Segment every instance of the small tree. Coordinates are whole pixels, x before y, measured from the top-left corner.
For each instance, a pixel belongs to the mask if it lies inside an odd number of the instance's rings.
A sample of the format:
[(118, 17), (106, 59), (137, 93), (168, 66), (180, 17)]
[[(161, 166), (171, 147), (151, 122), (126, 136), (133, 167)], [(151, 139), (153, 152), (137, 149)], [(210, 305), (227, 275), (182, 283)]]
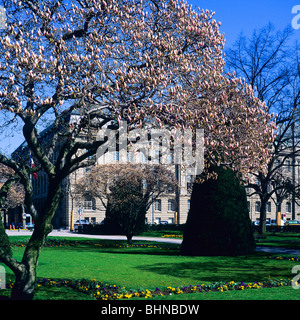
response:
[[(24, 190), (23, 186), (19, 182), (19, 178), (10, 167), (5, 166), (0, 163), (0, 225), (2, 221), (2, 219), (4, 224), (2, 228), (4, 232), (6, 217), (5, 212), (9, 209), (15, 208), (19, 206), (23, 206), (24, 202)], [(6, 237), (3, 234), (2, 237)], [(3, 213), (3, 219), (2, 218)], [(1, 230), (0, 233), (1, 235)], [(0, 244), (1, 246), (1, 241)]]
[(143, 228), (145, 221), (145, 216), (147, 211), (154, 200), (172, 188), (173, 189), (178, 185), (174, 174), (169, 168), (162, 165), (121, 164), (107, 164), (94, 167), (91, 171), (76, 184), (75, 188), (78, 195), (84, 196), (88, 195), (100, 200), (102, 204), (106, 209), (106, 216), (105, 223), (112, 223), (120, 226), (127, 238), (128, 243), (131, 243), (132, 238), (135, 233)]
[[(3, 166), (0, 167), (1, 171), (2, 179), (2, 186), (0, 190), (0, 209), (4, 208), (5, 207), (6, 199), (8, 198), (8, 194), (10, 190), (10, 189), (13, 185), (18, 179), (16, 176), (12, 176), (7, 179), (4, 178), (3, 175), (6, 176), (7, 172), (7, 169)], [(7, 256), (9, 261), (11, 261), (12, 257), (12, 252), (11, 248), (9, 244), (9, 239), (5, 231), (4, 224), (3, 226), (1, 211), (0, 212), (0, 248)], [(2, 262), (1, 259), (1, 255), (0, 258), (0, 262)]]
[[(3, 196), (6, 195), (5, 200), (3, 197), (3, 202), (0, 207), (0, 211), (2, 209), (7, 209), (14, 208), (23, 204), (24, 202), (24, 190), (23, 186), (17, 181), (19, 180), (12, 169), (3, 165), (0, 162), (0, 191), (3, 186)], [(6, 186), (4, 186), (6, 182), (8, 183), (9, 187), (6, 191)]]
[(108, 201), (106, 209), (106, 216), (104, 225), (120, 226), (122, 232), (126, 235), (128, 244), (131, 244), (133, 235), (143, 230), (145, 225), (145, 217), (148, 205), (149, 197), (143, 187), (143, 175), (139, 172), (132, 171), (130, 176), (121, 174), (118, 178), (113, 181), (109, 188)]
[(209, 169), (217, 174), (217, 178), (211, 178), (202, 183), (194, 183), (191, 199), (191, 206), (183, 238), (181, 249), (182, 254), (187, 255), (228, 255), (232, 256), (246, 254), (253, 252), (255, 245), (251, 223), (247, 206), (247, 201), (245, 189), (242, 185), (236, 173), (230, 169), (225, 168), (221, 167), (213, 167)]

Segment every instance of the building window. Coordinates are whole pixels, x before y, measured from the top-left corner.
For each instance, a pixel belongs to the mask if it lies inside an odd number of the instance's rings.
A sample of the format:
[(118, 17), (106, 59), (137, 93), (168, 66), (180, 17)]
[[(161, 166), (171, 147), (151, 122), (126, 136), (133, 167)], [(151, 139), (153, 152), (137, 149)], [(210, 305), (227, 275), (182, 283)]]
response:
[(167, 193), (171, 194), (169, 193), (175, 193), (175, 187), (172, 185), (168, 185)]
[(52, 159), (54, 163), (56, 162), (59, 154), (59, 151), (54, 151), (52, 155)]
[(190, 208), (190, 200), (187, 200), (187, 209), (189, 212)]
[(113, 160), (114, 161), (119, 161), (119, 151), (114, 151), (112, 152)]
[(144, 179), (142, 181), (142, 188), (143, 190), (147, 190), (148, 184), (147, 185), (147, 181), (148, 180)]
[(128, 151), (127, 154), (127, 161), (132, 163), (133, 162), (134, 162), (133, 152), (132, 151)]
[(154, 153), (154, 156), (153, 163), (158, 164), (160, 163), (160, 152), (156, 150)]
[(155, 218), (155, 222), (153, 223), (157, 224), (160, 224), (161, 218)]
[(174, 224), (174, 218), (169, 218), (168, 220), (168, 224)]
[(140, 152), (141, 162), (143, 163), (147, 163), (147, 159), (146, 155), (142, 152)]
[(154, 209), (157, 211), (161, 211), (161, 200), (160, 199), (156, 199), (154, 202)]
[(91, 223), (94, 224), (96, 223), (96, 217), (91, 217)]
[(287, 213), (291, 213), (291, 202), (286, 202), (286, 211)]
[(192, 189), (193, 183), (193, 176), (191, 175), (187, 175), (186, 179), (187, 183), (187, 189)]
[(267, 212), (270, 213), (271, 211), (271, 204), (270, 200), (267, 204)]
[(292, 161), (288, 160), (286, 162), (287, 167), (287, 171), (290, 172), (291, 170), (291, 162)]
[(168, 202), (168, 211), (175, 211), (176, 210), (175, 201), (174, 199), (169, 199)]
[(45, 193), (45, 188), (44, 190), (45, 185), (44, 181), (45, 183), (45, 177), (43, 176), (41, 176), (41, 192), (42, 194)]
[(84, 210), (95, 210), (96, 208), (95, 209), (96, 205), (95, 200), (94, 198), (86, 198), (84, 201)]
[(255, 204), (255, 210), (256, 212), (260, 212), (260, 208), (261, 204), (259, 201), (256, 201)]
[(169, 153), (171, 154), (168, 154), (168, 161), (167, 159), (168, 163), (169, 164), (174, 164), (174, 161), (173, 154)]

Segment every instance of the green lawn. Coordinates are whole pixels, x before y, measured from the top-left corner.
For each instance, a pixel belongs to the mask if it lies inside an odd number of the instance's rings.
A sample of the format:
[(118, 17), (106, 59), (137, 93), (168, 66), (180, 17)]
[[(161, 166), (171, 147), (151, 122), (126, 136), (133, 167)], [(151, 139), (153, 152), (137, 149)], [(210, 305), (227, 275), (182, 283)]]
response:
[[(265, 258), (271, 254), (257, 253), (253, 255), (236, 257), (195, 257), (179, 256), (179, 245), (148, 242), (134, 242), (145, 247), (127, 247), (126, 243), (122, 241), (111, 242), (107, 241), (96, 241), (92, 244), (85, 245), (83, 240), (80, 245), (67, 247), (44, 247), (41, 251), (37, 273), (38, 277), (66, 278), (79, 279), (83, 278), (90, 279), (96, 279), (111, 284), (136, 287), (141, 286), (149, 287), (191, 285), (221, 281), (242, 281), (246, 282), (261, 281), (269, 277), (276, 278), (285, 278), (292, 277), (291, 270), (295, 262), (291, 261), (279, 261)], [(17, 260), (21, 258), (24, 248), (14, 246), (13, 253)]]
[[(127, 246), (125, 242), (117, 241), (81, 240), (77, 239), (76, 246), (66, 246), (63, 242), (62, 246), (44, 247), (41, 251), (37, 273), (38, 278), (75, 279), (96, 279), (105, 283), (124, 287), (128, 289), (149, 289), (185, 286), (203, 284), (222, 281), (249, 282), (263, 281), (269, 278), (290, 278), (294, 276), (291, 272), (292, 267), (300, 262), (284, 260), (268, 259), (269, 254), (259, 253), (253, 255), (236, 257), (192, 257), (180, 256), (178, 245), (147, 242), (134, 242), (135, 246)], [(161, 297), (161, 299), (281, 299), (300, 299), (300, 290), (296, 290), (291, 287), (280, 287), (278, 288), (270, 288), (250, 289), (242, 291), (213, 292), (185, 294)], [(82, 293), (74, 293), (73, 297), (71, 288), (39, 288), (36, 295), (37, 299), (54, 298), (63, 299), (64, 296), (75, 299), (82, 299), (89, 297)], [(13, 247), (14, 258), (20, 259), (25, 247)], [(1, 294), (8, 294), (9, 290), (4, 290)], [(58, 243), (63, 241), (59, 238)], [(7, 269), (8, 274), (12, 273)]]
[(299, 249), (300, 251), (300, 234), (298, 233), (281, 233), (277, 232), (279, 233), (267, 233), (267, 237), (268, 238), (264, 239), (257, 240), (257, 245), (271, 246), (284, 247), (292, 249)]

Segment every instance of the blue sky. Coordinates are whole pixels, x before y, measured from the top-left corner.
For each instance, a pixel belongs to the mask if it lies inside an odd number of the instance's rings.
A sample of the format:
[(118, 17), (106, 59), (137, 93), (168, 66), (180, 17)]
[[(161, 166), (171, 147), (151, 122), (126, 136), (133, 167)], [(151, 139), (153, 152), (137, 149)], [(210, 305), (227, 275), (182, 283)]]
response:
[[(247, 36), (252, 35), (254, 29), (259, 29), (265, 26), (270, 22), (279, 30), (283, 30), (286, 26), (291, 26), (291, 22), (295, 14), (292, 14), (292, 8), (296, 5), (300, 5), (300, 0), (230, 0), (187, 0), (188, 3), (201, 8), (215, 11), (215, 19), (223, 24), (220, 27), (221, 32), (225, 34), (226, 43), (225, 46), (226, 49), (235, 42), (240, 33), (242, 32)], [(300, 40), (300, 29), (294, 31), (294, 40)]]
[[(286, 26), (291, 26), (291, 22), (295, 14), (292, 14), (292, 8), (296, 5), (300, 5), (300, 0), (225, 0), (185, 0), (194, 6), (215, 11), (215, 19), (222, 23), (220, 29), (225, 35), (226, 42), (225, 49), (229, 48), (236, 40), (241, 32), (250, 37), (255, 29), (259, 29), (265, 26), (270, 22), (275, 26), (277, 30), (283, 30)], [(19, 135), (14, 135), (16, 136), (2, 140), (0, 136), (0, 149), (5, 150), (8, 154), (14, 150), (23, 140)], [(293, 41), (300, 40), (300, 29), (294, 31)]]

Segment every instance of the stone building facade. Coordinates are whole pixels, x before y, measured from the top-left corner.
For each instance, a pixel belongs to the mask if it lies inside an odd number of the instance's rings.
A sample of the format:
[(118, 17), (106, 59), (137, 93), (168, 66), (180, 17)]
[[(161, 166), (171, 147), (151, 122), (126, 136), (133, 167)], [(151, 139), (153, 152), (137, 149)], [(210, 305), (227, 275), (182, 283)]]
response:
[[(292, 195), (288, 195), (283, 199), (281, 203), (277, 201), (280, 199), (276, 197), (276, 192), (274, 192), (270, 200), (268, 201), (267, 206), (266, 214), (267, 222), (272, 222), (273, 224), (277, 216), (278, 210), (282, 221), (284, 223), (291, 220), (300, 220), (300, 212), (299, 199), (294, 199)], [(300, 158), (297, 152), (296, 154), (294, 164), (292, 159), (286, 155), (283, 155), (284, 162), (280, 163), (280, 169), (279, 167), (281, 177), (292, 182), (296, 187), (300, 185)], [(245, 188), (248, 196), (248, 205), (250, 218), (252, 222), (259, 221), (260, 215), (260, 208), (261, 204), (259, 196), (257, 194), (253, 194), (253, 188)], [(268, 192), (272, 191), (273, 186), (270, 183), (268, 186)], [(277, 164), (278, 166), (280, 159), (280, 157), (278, 157)], [(259, 180), (253, 182), (259, 184)]]
[[(88, 172), (91, 168), (82, 168), (75, 171), (63, 181), (63, 195), (53, 220), (54, 228), (71, 228), (73, 223), (77, 220), (84, 219), (91, 223), (100, 224), (105, 217), (105, 209), (102, 205), (100, 200), (87, 198), (81, 203), (76, 198), (73, 191), (73, 187), (74, 183)], [(169, 224), (182, 224), (186, 222), (190, 205), (190, 200), (193, 177), (182, 172), (174, 165), (171, 166), (177, 174), (179, 183), (179, 194), (172, 191), (168, 192), (152, 203), (146, 215), (146, 222), (150, 224), (168, 223)], [(38, 179), (33, 178), (34, 200), (37, 210), (41, 209), (45, 201), (48, 189), (48, 183), (46, 174), (42, 171), (38, 173)], [(294, 219), (300, 220), (300, 208), (291, 197), (284, 199), (281, 205), (281, 209), (282, 219), (286, 221)], [(255, 195), (250, 196), (253, 190), (247, 189), (249, 213), (250, 218), (253, 222), (259, 220), (260, 202), (259, 197)], [(300, 160), (296, 159), (296, 166), (291, 166), (291, 161), (287, 157), (285, 166), (283, 168), (285, 176), (290, 179), (294, 179), (297, 185), (299, 184), (300, 172)], [(276, 219), (278, 206), (275, 194), (267, 204), (267, 220), (270, 221)], [(119, 155), (117, 151), (107, 153), (99, 160), (98, 158), (98, 164), (111, 163), (115, 163), (119, 161)], [(15, 152), (15, 154), (23, 155), (27, 155), (29, 160), (29, 153), (25, 142)], [(20, 216), (20, 221), (14, 221), (15, 224), (22, 221), (21, 214), (15, 214), (14, 217)], [(47, 128), (44, 134), (45, 141), (47, 141)], [(56, 152), (53, 155), (55, 161)], [(179, 206), (175, 205), (178, 201)]]
[[(90, 223), (101, 223), (105, 217), (105, 209), (100, 200), (98, 199), (88, 198), (78, 201), (72, 190), (73, 185), (91, 169), (87, 168), (82, 168), (77, 170), (67, 178), (64, 184), (64, 196), (58, 209), (58, 212), (54, 219), (54, 225), (60, 225), (63, 227), (70, 228), (72, 220), (71, 216), (74, 214), (74, 221), (81, 219), (87, 220)], [(146, 217), (146, 223), (153, 224), (167, 223), (170, 224), (182, 224), (186, 222), (188, 211), (189, 212), (192, 181), (192, 176), (186, 176), (180, 172), (178, 176), (180, 188), (179, 189), (179, 194), (176, 194), (175, 190), (171, 190), (164, 194), (153, 202), (147, 212)], [(118, 159), (118, 154), (110, 153), (106, 153), (103, 160), (97, 163), (100, 165), (106, 163), (117, 163)], [(175, 173), (175, 165), (169, 167), (173, 168)], [(178, 201), (179, 210), (178, 211), (177, 202)]]
[[(179, 172), (179, 196), (173, 190), (163, 195), (152, 203), (146, 215), (146, 222), (150, 224), (168, 223), (169, 224), (182, 224), (186, 222), (190, 205), (191, 190), (193, 177)], [(72, 193), (72, 185), (87, 172), (90, 170), (86, 168), (82, 168), (73, 173), (64, 183), (64, 194), (54, 219), (54, 227), (61, 227), (70, 228), (71, 224), (71, 215), (74, 214), (73, 219), (75, 221), (79, 219), (79, 213), (81, 213), (81, 219), (85, 219), (90, 223), (101, 223), (105, 217), (105, 209), (100, 202), (100, 200), (88, 198), (79, 203), (76, 198)], [(281, 219), (285, 222), (291, 220), (300, 220), (300, 208), (295, 202), (293, 215), (293, 198), (289, 196), (283, 200), (280, 207), (281, 215)], [(252, 222), (259, 221), (260, 213), (260, 200), (258, 195), (251, 195), (254, 191), (249, 188), (245, 188), (248, 195), (248, 201), (249, 215)], [(274, 194), (267, 204), (267, 222), (272, 222), (276, 221), (278, 206), (276, 197)], [(40, 192), (36, 193), (36, 201), (42, 203), (46, 186), (37, 188)], [(34, 182), (41, 185), (45, 184), (46, 177), (39, 179)], [(112, 162), (117, 161), (117, 156), (106, 154)], [(296, 181), (299, 181), (299, 174), (300, 170), (296, 170)], [(287, 177), (291, 174), (290, 170), (287, 166)], [(177, 210), (176, 201), (179, 201), (179, 210)], [(175, 172), (175, 165), (173, 167)]]

